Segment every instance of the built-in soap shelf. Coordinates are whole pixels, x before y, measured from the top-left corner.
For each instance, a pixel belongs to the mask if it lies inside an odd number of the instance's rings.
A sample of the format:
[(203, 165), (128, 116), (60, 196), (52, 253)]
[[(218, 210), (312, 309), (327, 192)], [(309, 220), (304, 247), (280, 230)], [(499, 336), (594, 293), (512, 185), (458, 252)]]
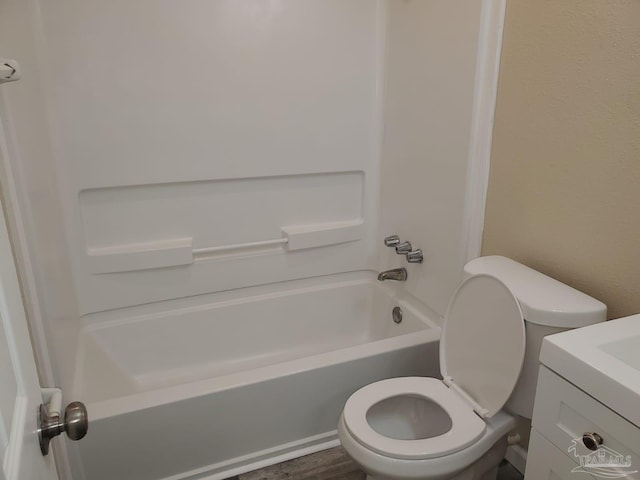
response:
[(362, 238), (364, 224), (362, 218), (354, 221), (288, 226), (282, 228), (282, 237), (268, 240), (193, 249), (193, 241), (190, 237), (88, 249), (87, 256), (90, 273), (101, 274), (123, 272), (189, 265), (202, 259), (209, 259), (213, 257), (272, 247), (281, 247), (285, 251), (294, 251), (351, 242)]

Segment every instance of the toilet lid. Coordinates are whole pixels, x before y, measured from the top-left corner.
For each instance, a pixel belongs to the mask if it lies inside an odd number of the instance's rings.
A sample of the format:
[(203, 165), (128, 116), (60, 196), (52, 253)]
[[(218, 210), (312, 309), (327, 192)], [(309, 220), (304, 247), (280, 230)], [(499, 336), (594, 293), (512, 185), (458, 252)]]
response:
[(452, 298), (446, 313), (440, 342), (440, 358), (441, 372), (447, 384), (451, 384), (477, 404), (476, 410), (482, 417), (490, 417), (496, 414), (508, 400), (518, 380), (523, 364), (525, 349), (525, 329), (523, 316), (518, 302), (507, 286), (497, 278), (485, 273), (467, 278), (458, 288)]

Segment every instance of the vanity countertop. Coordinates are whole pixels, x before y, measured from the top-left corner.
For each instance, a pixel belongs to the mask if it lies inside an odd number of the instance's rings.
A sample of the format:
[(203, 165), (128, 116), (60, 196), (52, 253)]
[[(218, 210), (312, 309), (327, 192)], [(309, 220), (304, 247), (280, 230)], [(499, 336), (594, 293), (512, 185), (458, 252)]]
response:
[(541, 363), (557, 373), (637, 426), (640, 426), (640, 314), (635, 315), (549, 336), (544, 339), (540, 357)]

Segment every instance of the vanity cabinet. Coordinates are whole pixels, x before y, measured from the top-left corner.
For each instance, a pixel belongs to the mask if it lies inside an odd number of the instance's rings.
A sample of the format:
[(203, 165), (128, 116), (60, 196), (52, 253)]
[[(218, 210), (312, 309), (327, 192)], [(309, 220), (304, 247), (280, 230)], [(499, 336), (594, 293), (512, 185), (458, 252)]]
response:
[[(621, 478), (640, 480), (640, 428), (621, 416), (545, 366), (541, 366), (535, 402), (530, 442), (525, 476), (525, 480)], [(583, 434), (592, 434), (586, 440), (587, 444), (602, 440), (602, 444), (594, 451), (587, 448), (583, 439)]]

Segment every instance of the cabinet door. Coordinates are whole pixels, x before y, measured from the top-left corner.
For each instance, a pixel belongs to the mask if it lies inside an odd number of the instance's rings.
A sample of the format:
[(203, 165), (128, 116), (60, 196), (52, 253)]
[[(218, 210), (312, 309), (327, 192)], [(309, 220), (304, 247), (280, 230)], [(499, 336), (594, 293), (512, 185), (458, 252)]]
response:
[[(534, 429), (561, 451), (570, 455), (573, 461), (592, 465), (589, 471), (598, 472), (603, 478), (625, 478), (625, 480), (640, 480), (640, 429), (561, 377), (545, 367), (541, 367), (540, 371), (532, 424)], [(602, 439), (603, 443), (597, 451), (588, 450), (582, 441), (583, 433), (597, 433)]]
[(534, 429), (531, 432), (525, 475), (525, 480), (594, 480), (592, 476), (576, 470), (579, 464), (574, 463), (567, 455), (556, 447)]

